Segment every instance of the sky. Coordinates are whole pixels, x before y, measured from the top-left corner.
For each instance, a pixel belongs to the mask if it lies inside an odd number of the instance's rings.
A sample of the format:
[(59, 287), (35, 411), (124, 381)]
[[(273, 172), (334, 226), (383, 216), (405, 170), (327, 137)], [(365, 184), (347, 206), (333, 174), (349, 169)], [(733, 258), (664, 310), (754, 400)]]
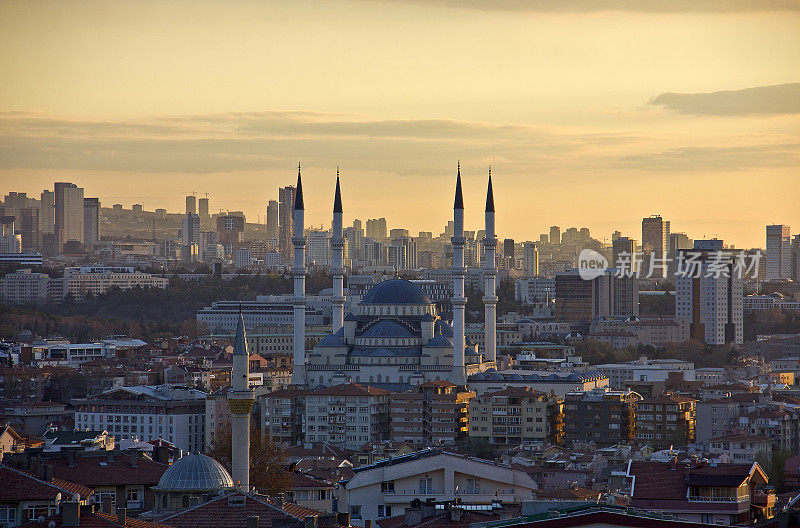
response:
[(374, 0), (80, 1), (1, 0), (0, 15), (0, 190), (38, 194), (56, 181), (73, 181), (108, 206), (114, 203), (182, 211), (185, 193), (209, 194), (212, 211), (244, 210), (249, 221), (263, 221), (267, 199), (277, 199), (277, 187), (295, 183), (297, 162), (302, 162), (307, 224), (330, 224), (336, 168), (340, 166), (345, 220), (387, 217), (389, 226), (440, 233), (451, 215), (456, 165), (461, 160), (467, 229), (481, 229), (488, 165), (492, 166), (499, 236), (534, 241), (552, 225), (590, 227), (593, 237), (610, 241), (613, 229), (639, 240), (642, 217), (658, 213), (692, 238), (721, 238), (740, 247), (764, 246), (766, 224), (783, 223), (800, 232), (800, 0)]

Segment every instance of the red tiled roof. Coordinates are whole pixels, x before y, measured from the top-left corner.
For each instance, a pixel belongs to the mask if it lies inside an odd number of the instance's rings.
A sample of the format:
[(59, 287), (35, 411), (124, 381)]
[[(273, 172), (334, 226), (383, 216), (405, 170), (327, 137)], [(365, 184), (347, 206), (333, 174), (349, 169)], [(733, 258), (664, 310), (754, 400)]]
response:
[(296, 473), (291, 473), (289, 479), (289, 486), (291, 489), (304, 488), (332, 488), (333, 484), (304, 475)]
[(674, 468), (671, 462), (632, 462), (630, 466), (630, 474), (635, 476), (633, 495), (634, 500), (667, 500), (686, 501), (688, 476), (711, 475), (715, 477), (736, 476), (744, 480), (750, 473), (752, 465), (748, 464), (720, 464), (715, 467), (708, 466), (687, 468), (684, 464), (676, 464)]
[(677, 395), (673, 394), (671, 395), (663, 394), (657, 397), (641, 400), (635, 403), (638, 405), (645, 404), (662, 403), (660, 404), (680, 403), (694, 402), (699, 401), (695, 398), (691, 398)]
[(0, 502), (11, 502), (37, 500), (54, 500), (58, 494), (69, 494), (70, 497), (77, 493), (84, 499), (94, 493), (94, 491), (81, 485), (54, 478), (51, 482), (44, 481), (26, 472), (0, 464)]
[(66, 457), (50, 459), (46, 462), (53, 465), (53, 474), (59, 478), (77, 482), (89, 487), (139, 484), (144, 485), (155, 485), (169, 466), (154, 461), (147, 457), (139, 455), (136, 467), (131, 466), (131, 453), (116, 453), (112, 461), (106, 456), (85, 456), (76, 455), (74, 461), (74, 467), (70, 467)]
[[(119, 522), (116, 515), (94, 512), (87, 512), (81, 511), (79, 528), (103, 528), (114, 527), (137, 528), (172, 528), (163, 524), (158, 524), (129, 517), (126, 517), (126, 521), (124, 525)], [(56, 526), (63, 526), (61, 514), (45, 518), (44, 524), (34, 521), (21, 526), (21, 528), (40, 528), (48, 526), (50, 521), (54, 521)]]
[[(272, 502), (239, 492), (235, 492), (212, 500), (184, 511), (163, 518), (161, 522), (175, 528), (240, 528), (246, 525), (247, 518), (251, 516), (258, 516), (263, 526), (270, 526), (272, 519), (291, 517), (300, 523), (307, 515), (320, 515), (320, 512), (285, 502), (283, 510), (277, 508)], [(229, 498), (245, 496), (245, 505), (229, 505)]]

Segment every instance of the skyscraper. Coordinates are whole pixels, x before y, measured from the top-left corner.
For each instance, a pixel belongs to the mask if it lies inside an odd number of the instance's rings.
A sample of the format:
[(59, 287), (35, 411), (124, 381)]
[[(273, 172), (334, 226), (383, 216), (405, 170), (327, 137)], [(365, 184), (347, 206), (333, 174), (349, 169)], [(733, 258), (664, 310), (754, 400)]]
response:
[[(285, 263), (291, 262), (291, 258), (293, 219), (293, 211), (295, 195), (295, 187), (291, 186), (287, 186), (279, 189), (279, 229), (278, 246), (280, 253), (282, 262)], [(298, 236), (304, 236), (301, 232)]]
[(196, 197), (193, 195), (187, 195), (185, 201), (186, 199), (186, 209), (185, 211), (187, 215), (192, 215), (197, 214), (197, 208)]
[(40, 211), (38, 208), (28, 207), (21, 210), (21, 223), (22, 249), (26, 252), (37, 251), (41, 248), (40, 221), (39, 217)]
[(199, 208), (198, 213), (200, 218), (202, 222), (207, 222), (210, 220), (209, 209), (209, 200), (206, 196), (206, 198), (200, 198), (198, 202), (198, 206)]
[(100, 214), (100, 205), (99, 198), (84, 198), (84, 236), (83, 243), (87, 252), (93, 252), (96, 244), (99, 240)]
[(700, 264), (696, 270), (688, 265), (683, 269), (678, 269), (675, 277), (676, 305), (675, 313), (677, 318), (690, 320), (690, 338), (703, 341), (708, 344), (719, 345), (730, 343), (743, 344), (743, 280), (737, 276), (734, 268), (736, 259), (732, 253), (723, 253), (723, 245), (721, 240), (696, 240), (692, 250), (680, 250), (681, 253), (691, 251), (693, 256), (700, 254)]
[(267, 205), (266, 218), (266, 239), (277, 240), (279, 237), (279, 205), (277, 200), (270, 200)]
[(783, 279), (790, 279), (792, 275), (790, 228), (788, 225), (768, 225), (766, 228), (766, 248), (765, 277), (768, 280)]
[(534, 277), (539, 275), (539, 254), (537, 245), (533, 242), (525, 242), (523, 245), (523, 268), (524, 272), (527, 277)]
[(559, 226), (550, 226), (549, 242), (552, 244), (561, 244), (561, 235)]
[(609, 265), (614, 268), (624, 267), (624, 271), (634, 273), (637, 269), (638, 263), (635, 258), (636, 246), (635, 240), (621, 236), (612, 241), (612, 261)]
[(42, 235), (55, 234), (55, 195), (53, 191), (45, 190), (41, 194), (40, 200), (39, 219), (40, 223), (39, 230)]
[(648, 277), (652, 267), (652, 274), (649, 278), (662, 278), (667, 277), (668, 269), (668, 241), (669, 223), (664, 221), (661, 216), (656, 215), (642, 219), (642, 252), (643, 250), (641, 273), (643, 277)]
[(379, 240), (385, 240), (387, 237), (387, 224), (385, 218), (380, 218), (376, 219), (368, 219), (366, 223), (366, 237)]
[(55, 201), (55, 232), (58, 238), (58, 247), (60, 252), (65, 243), (72, 241), (84, 244), (84, 189), (78, 187), (74, 184), (65, 182), (57, 182), (54, 187)]
[(513, 239), (504, 239), (503, 244), (503, 265), (504, 269), (510, 270), (515, 269), (516, 265), (515, 258), (515, 243)]

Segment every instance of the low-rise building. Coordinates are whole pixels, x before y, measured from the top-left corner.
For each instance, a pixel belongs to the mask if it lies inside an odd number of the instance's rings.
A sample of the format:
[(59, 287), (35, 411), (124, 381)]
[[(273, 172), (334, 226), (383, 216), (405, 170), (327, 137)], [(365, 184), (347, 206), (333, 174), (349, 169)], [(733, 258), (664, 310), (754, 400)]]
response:
[(558, 396), (522, 387), (510, 387), (500, 391), (486, 393), (471, 400), (469, 406), (469, 436), (473, 438), (486, 438), (491, 444), (509, 446), (537, 443), (542, 444), (546, 443), (555, 444), (561, 443), (563, 435), (563, 402)]
[(772, 446), (769, 439), (761, 436), (746, 434), (733, 433), (710, 439), (709, 443), (708, 452), (713, 457), (725, 456), (729, 462), (738, 463), (753, 463), (758, 457), (762, 456), (769, 460), (772, 455)]
[(391, 517), (404, 510), (413, 499), (441, 501), (460, 499), (462, 504), (479, 505), (490, 505), (494, 502), (517, 503), (529, 499), (538, 488), (534, 480), (524, 471), (512, 469), (511, 466), (457, 454), (433, 448), (429, 448), (415, 453), (382, 461), (372, 465), (353, 469), (355, 475), (345, 484), (346, 508), (358, 525), (362, 521)]
[(183, 451), (204, 452), (205, 404), (206, 394), (201, 391), (180, 386), (163, 386), (146, 386), (124, 387), (107, 391), (95, 397), (73, 399), (72, 404), (76, 407), (75, 420), (75, 430), (90, 430), (103, 429), (108, 431), (118, 438), (130, 439), (135, 438), (145, 441), (164, 439)]

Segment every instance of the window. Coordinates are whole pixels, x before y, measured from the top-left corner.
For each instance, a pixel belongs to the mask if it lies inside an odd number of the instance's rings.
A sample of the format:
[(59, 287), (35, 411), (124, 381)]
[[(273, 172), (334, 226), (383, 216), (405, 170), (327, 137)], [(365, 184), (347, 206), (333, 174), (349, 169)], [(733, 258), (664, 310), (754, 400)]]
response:
[(419, 494), (433, 494), (432, 478), (424, 478), (419, 480)]
[(378, 505), (378, 517), (391, 517), (391, 506)]
[(361, 506), (359, 505), (351, 505), (350, 508), (350, 513), (352, 518), (355, 519), (361, 519)]
[(15, 507), (11, 505), (0, 505), (0, 525), (15, 525)]
[[(48, 505), (31, 505), (26, 508), (27, 518), (29, 520), (36, 520), (40, 517), (49, 517), (55, 508)], [(11, 514), (13, 515), (13, 509)]]

